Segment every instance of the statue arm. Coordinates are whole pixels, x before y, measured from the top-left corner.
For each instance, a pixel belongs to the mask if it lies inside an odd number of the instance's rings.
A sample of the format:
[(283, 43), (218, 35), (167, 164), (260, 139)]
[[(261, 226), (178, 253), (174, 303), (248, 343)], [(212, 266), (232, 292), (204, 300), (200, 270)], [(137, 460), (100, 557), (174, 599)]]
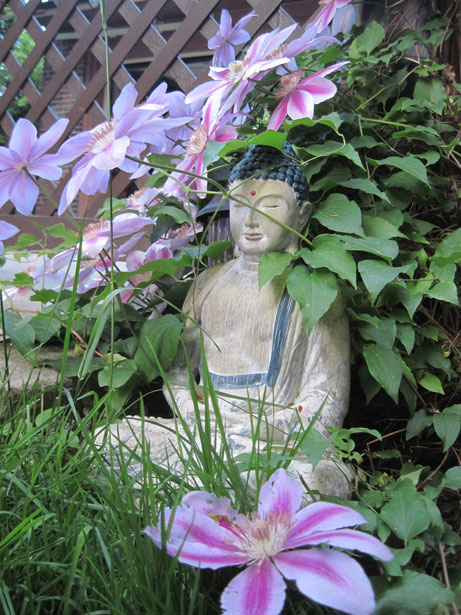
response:
[(308, 337), (303, 318), (298, 309), (293, 316), (292, 331), (284, 352), (284, 364), (278, 378), (279, 386), (275, 396), (277, 401), (282, 404), (289, 404), (290, 408), (274, 412), (274, 425), (286, 435), (298, 421), (298, 412), (305, 429), (323, 404), (322, 411), (314, 427), (327, 436), (325, 426), (341, 426), (348, 408), (350, 384), (350, 354), (349, 325), (339, 296), (328, 312), (314, 327)]

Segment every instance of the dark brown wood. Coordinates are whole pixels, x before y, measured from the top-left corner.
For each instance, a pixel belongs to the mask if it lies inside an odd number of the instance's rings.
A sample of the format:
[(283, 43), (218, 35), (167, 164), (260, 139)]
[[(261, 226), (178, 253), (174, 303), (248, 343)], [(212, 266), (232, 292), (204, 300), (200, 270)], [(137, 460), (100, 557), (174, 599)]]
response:
[(45, 32), (43, 30), (41, 40), (37, 40), (34, 48), (17, 73), (13, 76), (13, 80), (0, 100), (0, 116), (7, 110), (13, 99), (15, 94), (22, 86), (43, 55), (64, 22), (67, 18), (70, 12), (74, 10), (72, 3), (67, 3), (55, 14)]
[(38, 5), (40, 4), (41, 0), (32, 0), (26, 5), (20, 5), (15, 8), (16, 21), (12, 25), (5, 37), (0, 43), (0, 61), (3, 61), (13, 47), (16, 41), (27, 23), (30, 19)]
[[(99, 35), (102, 27), (101, 20), (101, 15), (99, 11), (85, 29), (84, 33), (60, 67), (56, 70), (52, 80), (44, 89), (37, 104), (33, 105), (26, 117), (33, 122), (37, 120), (54, 97), (59, 89), (67, 80), (78, 63), (84, 55), (90, 46)], [(108, 0), (106, 8), (107, 19), (109, 19), (123, 0)]]

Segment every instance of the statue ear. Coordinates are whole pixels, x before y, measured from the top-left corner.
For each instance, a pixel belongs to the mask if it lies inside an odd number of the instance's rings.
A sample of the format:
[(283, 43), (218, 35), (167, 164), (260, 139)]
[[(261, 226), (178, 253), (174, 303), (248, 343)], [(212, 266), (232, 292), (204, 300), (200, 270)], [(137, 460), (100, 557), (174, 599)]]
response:
[(312, 213), (313, 206), (308, 200), (302, 202), (301, 206), (299, 206), (299, 228), (304, 229)]

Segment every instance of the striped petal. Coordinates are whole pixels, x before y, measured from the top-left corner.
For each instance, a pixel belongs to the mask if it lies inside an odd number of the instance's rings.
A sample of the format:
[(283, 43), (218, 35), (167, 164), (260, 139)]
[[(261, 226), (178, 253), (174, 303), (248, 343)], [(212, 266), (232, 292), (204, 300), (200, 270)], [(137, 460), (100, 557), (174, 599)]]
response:
[(327, 532), (317, 532), (306, 538), (303, 544), (308, 545), (328, 544), (329, 545), (350, 550), (357, 550), (368, 554), (378, 558), (384, 561), (389, 561), (394, 558), (391, 552), (379, 539), (360, 531), (347, 529), (335, 530)]
[(223, 615), (279, 615), (284, 605), (286, 585), (281, 575), (269, 560), (265, 560), (260, 564), (252, 565), (240, 573), (228, 584), (221, 597), (221, 606), (223, 610)]
[(316, 602), (352, 615), (370, 615), (373, 611), (375, 606), (373, 590), (369, 581), (360, 565), (346, 554), (325, 549), (311, 549), (280, 553), (274, 557), (274, 563), (283, 576), (287, 579), (295, 581), (299, 591)]
[(291, 119), (296, 120), (296, 119), (311, 118), (313, 117), (314, 107), (314, 97), (308, 92), (300, 89), (295, 91), (289, 96), (287, 104), (287, 113)]
[(290, 477), (285, 470), (279, 468), (261, 488), (259, 497), (258, 510), (259, 515), (264, 518), (272, 513), (284, 513), (291, 516), (295, 514), (300, 508), (302, 501), (302, 486), (298, 481)]
[(323, 77), (319, 77), (315, 77), (309, 78), (308, 82), (303, 86), (302, 84), (300, 91), (304, 91), (309, 93), (312, 96), (313, 100), (316, 104), (324, 101), (334, 96), (337, 90), (336, 86), (329, 80)]
[(304, 545), (304, 541), (308, 539), (316, 532), (327, 531), (362, 524), (366, 522), (363, 516), (359, 513), (351, 508), (330, 503), (324, 502), (316, 502), (299, 511), (294, 517), (293, 521), (293, 525), (288, 535), (284, 548), (289, 549)]

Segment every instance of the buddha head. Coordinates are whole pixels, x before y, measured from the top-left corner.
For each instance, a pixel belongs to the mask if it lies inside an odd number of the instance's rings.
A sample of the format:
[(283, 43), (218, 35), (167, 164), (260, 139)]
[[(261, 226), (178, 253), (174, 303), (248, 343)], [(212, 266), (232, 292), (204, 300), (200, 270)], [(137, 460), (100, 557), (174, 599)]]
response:
[(285, 142), (284, 152), (271, 147), (258, 145), (250, 147), (245, 155), (232, 171), (229, 178), (230, 206), (230, 226), (232, 235), (241, 253), (258, 257), (273, 251), (283, 252), (288, 251), (293, 252), (297, 249), (298, 239), (293, 230), (300, 232), (304, 229), (311, 212), (311, 205), (307, 199), (307, 181), (300, 165), (290, 144)]

